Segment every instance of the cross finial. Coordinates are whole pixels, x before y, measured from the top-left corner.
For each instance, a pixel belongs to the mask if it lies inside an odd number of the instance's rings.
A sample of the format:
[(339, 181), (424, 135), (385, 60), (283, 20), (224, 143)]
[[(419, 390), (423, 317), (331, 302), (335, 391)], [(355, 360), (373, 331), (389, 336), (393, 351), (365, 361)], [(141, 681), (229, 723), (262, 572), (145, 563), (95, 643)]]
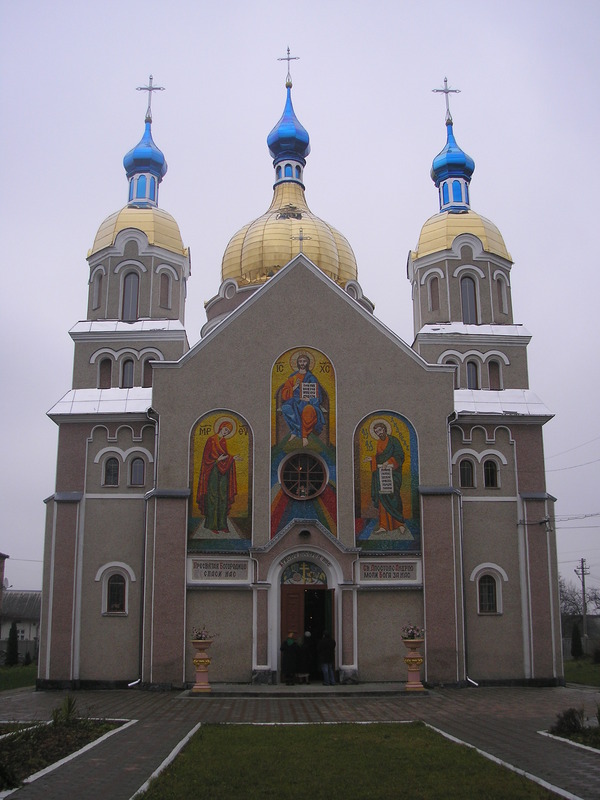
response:
[(153, 77), (151, 74), (149, 77), (149, 82), (148, 86), (144, 86), (136, 87), (138, 91), (148, 91), (148, 109), (147, 107), (145, 122), (152, 122), (151, 104), (152, 96), (152, 92), (157, 91), (163, 91), (166, 87), (153, 86)]
[(288, 45), (287, 49), (287, 53), (286, 57), (281, 57), (276, 60), (284, 61), (284, 60), (288, 62), (288, 68), (286, 80), (286, 88), (291, 88), (292, 84), (290, 69), (290, 60), (299, 60), (299, 57), (290, 57), (290, 49)]
[(444, 88), (436, 89), (431, 90), (435, 93), (442, 93), (445, 95), (446, 111), (446, 122), (452, 123), (452, 119), (449, 107), (449, 97), (448, 97), (450, 93), (460, 93), (461, 90), (457, 89), (452, 89), (448, 88), (448, 82), (446, 76), (444, 79)]
[(299, 252), (302, 253), (303, 251), (303, 242), (312, 238), (312, 237), (303, 235), (303, 229), (300, 227), (298, 236), (291, 236), (290, 239), (299, 241)]

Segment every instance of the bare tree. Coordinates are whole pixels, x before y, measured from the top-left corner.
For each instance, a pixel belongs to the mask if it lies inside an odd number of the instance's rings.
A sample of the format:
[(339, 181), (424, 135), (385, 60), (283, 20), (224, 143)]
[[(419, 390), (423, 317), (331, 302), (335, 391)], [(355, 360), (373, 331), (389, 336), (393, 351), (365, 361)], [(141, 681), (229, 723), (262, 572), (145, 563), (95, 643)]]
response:
[[(568, 582), (561, 576), (559, 576), (560, 607), (562, 616), (566, 616), (570, 617), (582, 615), (583, 607), (581, 589), (572, 582)], [(600, 601), (600, 594), (598, 598)]]

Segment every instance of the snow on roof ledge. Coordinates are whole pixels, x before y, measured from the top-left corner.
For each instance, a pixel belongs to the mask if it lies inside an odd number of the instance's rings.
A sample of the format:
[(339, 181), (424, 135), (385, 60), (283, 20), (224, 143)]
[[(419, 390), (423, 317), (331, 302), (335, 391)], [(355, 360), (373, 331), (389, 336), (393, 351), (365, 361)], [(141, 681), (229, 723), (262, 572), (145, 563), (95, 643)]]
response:
[(460, 322), (448, 322), (444, 323), (433, 323), (423, 325), (418, 334), (437, 334), (482, 335), (508, 337), (521, 337), (532, 338), (530, 333), (522, 324), (467, 324)]
[(49, 417), (60, 416), (103, 414), (144, 413), (151, 406), (152, 394), (152, 388), (133, 387), (128, 389), (113, 388), (109, 389), (78, 389), (69, 391), (47, 412)]
[(454, 391), (455, 413), (461, 414), (532, 416), (551, 418), (553, 414), (532, 390), (510, 389), (500, 391), (459, 389)]

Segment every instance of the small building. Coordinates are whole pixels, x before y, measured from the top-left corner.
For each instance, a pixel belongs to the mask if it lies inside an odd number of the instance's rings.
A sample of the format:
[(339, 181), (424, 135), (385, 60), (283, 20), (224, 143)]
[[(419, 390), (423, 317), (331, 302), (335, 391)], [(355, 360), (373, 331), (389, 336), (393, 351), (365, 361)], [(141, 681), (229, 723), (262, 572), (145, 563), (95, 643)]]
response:
[(0, 619), (0, 654), (6, 653), (10, 629), (13, 623), (16, 623), (19, 653), (19, 660), (23, 661), (28, 653), (32, 660), (37, 660), (39, 641), (41, 606), (41, 591), (24, 591), (4, 589), (2, 599)]

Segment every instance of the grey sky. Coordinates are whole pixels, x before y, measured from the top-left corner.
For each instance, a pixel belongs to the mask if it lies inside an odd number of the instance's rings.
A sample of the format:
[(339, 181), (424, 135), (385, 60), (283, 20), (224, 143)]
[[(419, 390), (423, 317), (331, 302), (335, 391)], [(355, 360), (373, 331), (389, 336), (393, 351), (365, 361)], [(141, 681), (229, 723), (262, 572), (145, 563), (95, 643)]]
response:
[[(432, 160), (445, 144), (444, 101), (431, 92), (445, 77), (462, 93), (450, 96), (456, 141), (477, 163), (471, 186), (472, 208), (497, 223), (515, 262), (511, 279), (515, 319), (534, 334), (529, 350), (530, 386), (557, 415), (545, 428), (549, 491), (558, 497), (558, 517), (600, 513), (596, 487), (600, 461), (598, 338), (594, 328), (600, 285), (597, 251), (597, 178), (593, 169), (599, 129), (598, 95), (600, 10), (598, 2), (511, 0), (502, 3), (383, 0), (360, 3), (309, 0), (295, 5), (233, 0), (219, 7), (213, 2), (43, 2), (3, 3), (0, 35), (3, 285), (0, 303), (4, 331), (2, 405), (4, 452), (1, 487), (0, 550), (10, 554), (6, 574), (14, 588), (40, 588), (45, 499), (54, 490), (56, 427), (44, 414), (70, 388), (73, 349), (67, 330), (86, 313), (87, 254), (102, 219), (126, 204), (127, 185), (121, 159), (142, 135), (147, 96), (135, 91), (153, 73), (156, 83), (167, 88), (153, 100), (153, 136), (170, 167), (161, 187), (160, 205), (174, 215), (193, 257), (186, 318), (190, 343), (197, 341), (204, 318), (203, 304), (218, 288), (222, 253), (231, 234), (264, 211), (271, 201), (272, 169), (265, 139), (283, 110), (286, 65), (276, 60), (292, 47), (293, 105), (312, 142), (304, 177), (310, 209), (340, 230), (349, 240), (357, 256), (360, 282), (382, 321), (410, 343), (413, 337), (410, 289), (406, 276), (406, 257), (426, 219), (438, 211), (436, 191), (428, 175)], [(592, 584), (600, 584), (600, 516), (557, 522), (560, 570), (571, 581), (578, 558), (587, 557)]]

